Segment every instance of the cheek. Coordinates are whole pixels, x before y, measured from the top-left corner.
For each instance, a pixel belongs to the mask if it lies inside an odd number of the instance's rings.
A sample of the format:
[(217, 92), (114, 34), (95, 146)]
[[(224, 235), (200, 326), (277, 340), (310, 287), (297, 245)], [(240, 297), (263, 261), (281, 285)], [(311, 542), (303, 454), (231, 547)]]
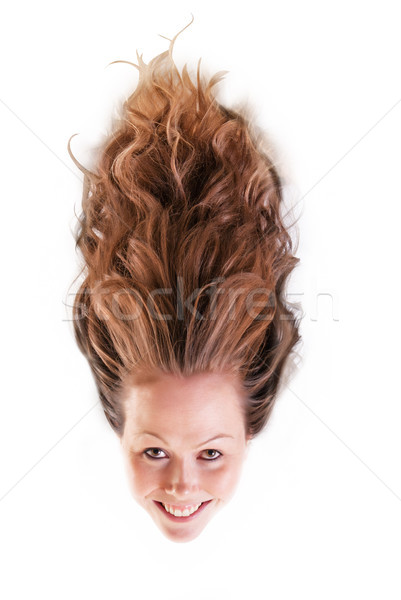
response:
[(210, 492), (217, 497), (228, 500), (234, 492), (240, 476), (241, 470), (241, 464), (235, 461), (226, 462), (220, 469), (210, 470), (204, 477), (205, 487), (209, 488)]
[(159, 487), (160, 477), (157, 469), (152, 469), (141, 460), (131, 459), (126, 461), (127, 471), (131, 489), (135, 497), (143, 497), (155, 489)]

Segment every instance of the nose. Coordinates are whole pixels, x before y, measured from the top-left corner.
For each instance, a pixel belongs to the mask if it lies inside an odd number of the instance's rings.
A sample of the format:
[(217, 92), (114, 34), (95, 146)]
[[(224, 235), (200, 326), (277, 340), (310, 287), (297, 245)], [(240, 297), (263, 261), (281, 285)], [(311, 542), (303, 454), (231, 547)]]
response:
[(171, 460), (170, 467), (166, 474), (166, 477), (164, 485), (165, 492), (178, 500), (191, 497), (199, 491), (199, 484), (197, 474), (194, 465), (190, 464), (190, 460), (180, 459), (182, 460)]

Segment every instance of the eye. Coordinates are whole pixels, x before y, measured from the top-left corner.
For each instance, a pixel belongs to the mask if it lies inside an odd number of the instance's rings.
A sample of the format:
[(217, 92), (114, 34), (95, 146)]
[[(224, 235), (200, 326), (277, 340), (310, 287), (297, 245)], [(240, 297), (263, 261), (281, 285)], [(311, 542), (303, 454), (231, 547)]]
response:
[(222, 456), (222, 453), (214, 449), (208, 449), (202, 452), (203, 455), (202, 458), (209, 461), (215, 460)]
[(150, 448), (146, 450), (145, 449), (144, 454), (147, 456), (152, 459), (158, 459), (165, 458), (166, 456), (165, 452), (159, 448)]

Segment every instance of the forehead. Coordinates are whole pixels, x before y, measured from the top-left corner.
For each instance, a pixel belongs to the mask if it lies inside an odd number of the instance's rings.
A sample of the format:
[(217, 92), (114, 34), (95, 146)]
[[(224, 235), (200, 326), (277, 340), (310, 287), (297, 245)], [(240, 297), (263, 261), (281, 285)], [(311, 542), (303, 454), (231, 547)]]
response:
[(243, 404), (244, 400), (238, 380), (233, 375), (210, 373), (204, 373), (183, 377), (172, 375), (163, 375), (139, 384), (126, 386), (124, 401), (126, 419), (125, 432), (133, 435), (147, 430), (157, 433), (164, 433), (173, 435), (177, 433), (197, 438), (207, 434), (212, 430), (227, 429), (226, 433), (239, 434), (244, 428)]

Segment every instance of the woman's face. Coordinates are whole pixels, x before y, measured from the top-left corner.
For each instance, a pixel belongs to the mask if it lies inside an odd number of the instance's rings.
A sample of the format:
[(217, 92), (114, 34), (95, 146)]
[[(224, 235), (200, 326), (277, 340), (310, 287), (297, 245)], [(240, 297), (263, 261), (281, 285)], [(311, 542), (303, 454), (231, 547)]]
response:
[(243, 398), (236, 380), (230, 375), (203, 373), (184, 378), (163, 374), (155, 380), (125, 388), (125, 407), (126, 423), (121, 442), (131, 489), (134, 497), (150, 515), (166, 537), (175, 542), (187, 542), (198, 536), (212, 517), (232, 497), (239, 479), (248, 444), (242, 407)]

